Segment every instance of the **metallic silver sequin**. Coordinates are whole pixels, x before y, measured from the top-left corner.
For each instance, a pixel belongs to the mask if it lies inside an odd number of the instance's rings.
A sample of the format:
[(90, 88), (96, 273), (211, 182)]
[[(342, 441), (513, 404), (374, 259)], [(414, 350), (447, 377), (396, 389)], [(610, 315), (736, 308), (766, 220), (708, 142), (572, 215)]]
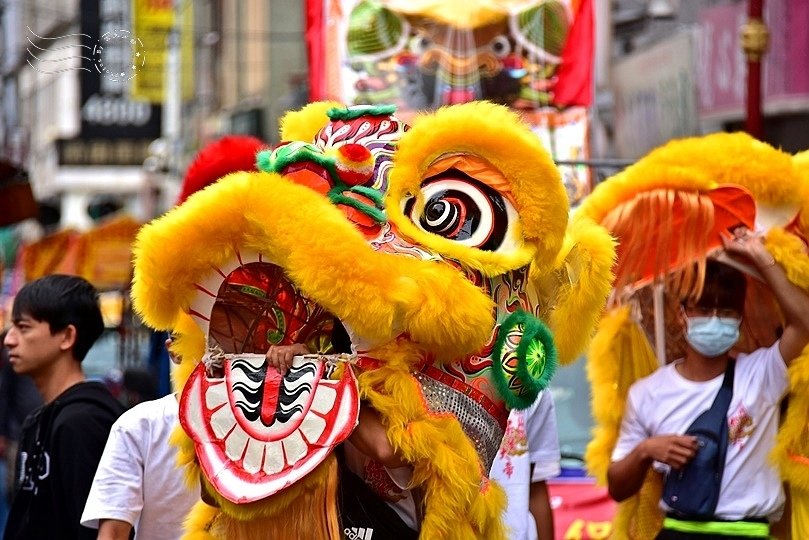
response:
[(421, 373), (413, 374), (420, 382), (425, 400), (431, 412), (440, 413), (452, 413), (457, 417), (465, 433), (473, 442), (485, 471), (489, 471), (504, 434), (497, 420), (491, 415), (479, 404), (467, 396)]

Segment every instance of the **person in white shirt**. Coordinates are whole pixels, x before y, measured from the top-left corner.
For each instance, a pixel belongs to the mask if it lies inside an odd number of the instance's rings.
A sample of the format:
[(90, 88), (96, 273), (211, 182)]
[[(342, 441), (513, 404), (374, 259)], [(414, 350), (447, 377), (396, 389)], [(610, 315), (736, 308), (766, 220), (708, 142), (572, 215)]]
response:
[[(725, 241), (725, 251), (756, 266), (774, 295), (785, 320), (782, 336), (773, 345), (736, 358), (732, 398), (727, 414), (729, 439), (717, 506), (711, 521), (669, 514), (657, 539), (767, 538), (769, 534), (767, 520), (781, 513), (784, 500), (781, 481), (767, 458), (774, 444), (779, 417), (779, 403), (788, 390), (787, 366), (809, 344), (809, 296), (789, 281), (784, 271), (756, 236), (742, 226), (734, 231), (735, 239)], [(682, 314), (686, 329), (686, 350), (684, 358), (659, 369), (630, 388), (619, 437), (608, 472), (608, 486), (611, 496), (619, 502), (639, 491), (650, 465), (662, 471), (678, 471), (686, 467), (698, 451), (696, 437), (682, 434), (698, 415), (709, 408), (717, 394), (730, 359), (729, 352), (738, 339), (741, 317), (744, 311), (745, 276), (733, 268), (709, 259), (702, 295), (696, 302), (684, 301)], [(664, 510), (671, 510), (660, 501)]]
[(504, 517), (510, 540), (553, 540), (554, 524), (546, 480), (559, 475), (561, 459), (554, 404), (550, 391), (546, 390), (541, 392), (529, 409), (511, 411), (503, 440), (491, 468), (490, 477), (503, 487), (506, 492), (508, 503)]
[(177, 465), (177, 449), (168, 440), (178, 423), (179, 406), (176, 393), (159, 399), (142, 402), (125, 412), (113, 425), (91, 487), (81, 520), (83, 526), (99, 529), (98, 538), (106, 540), (128, 539), (134, 527), (136, 539), (153, 540), (175, 540), (183, 536), (183, 523), (187, 514), (199, 499), (199, 491), (188, 489), (183, 478), (183, 472)]

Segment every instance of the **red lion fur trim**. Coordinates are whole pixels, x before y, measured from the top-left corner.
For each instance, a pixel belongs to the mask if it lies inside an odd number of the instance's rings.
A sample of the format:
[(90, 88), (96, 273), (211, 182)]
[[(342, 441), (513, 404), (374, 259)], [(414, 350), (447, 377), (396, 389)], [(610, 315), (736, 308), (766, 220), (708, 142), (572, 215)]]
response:
[(242, 135), (227, 135), (203, 147), (187, 170), (177, 203), (181, 204), (192, 194), (214, 183), (220, 178), (232, 172), (245, 171), (257, 171), (256, 164), (256, 153), (270, 145), (255, 137)]

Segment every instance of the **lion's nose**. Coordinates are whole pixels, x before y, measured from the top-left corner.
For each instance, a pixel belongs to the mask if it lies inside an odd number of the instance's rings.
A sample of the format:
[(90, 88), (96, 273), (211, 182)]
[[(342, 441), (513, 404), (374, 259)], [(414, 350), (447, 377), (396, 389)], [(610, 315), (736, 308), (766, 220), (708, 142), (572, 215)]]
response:
[(374, 160), (372, 154), (364, 145), (351, 143), (339, 147), (335, 154), (335, 164), (337, 175), (347, 186), (356, 186), (364, 184), (372, 178), (374, 170)]

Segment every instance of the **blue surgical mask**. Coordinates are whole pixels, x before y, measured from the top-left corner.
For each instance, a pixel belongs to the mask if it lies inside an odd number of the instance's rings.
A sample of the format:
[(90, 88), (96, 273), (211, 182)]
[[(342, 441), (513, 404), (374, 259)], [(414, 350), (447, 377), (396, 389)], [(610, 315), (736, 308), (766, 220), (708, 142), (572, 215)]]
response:
[(695, 317), (687, 317), (686, 341), (699, 353), (709, 358), (719, 356), (725, 353), (739, 340), (741, 319), (735, 318), (726, 318), (697, 316)]

